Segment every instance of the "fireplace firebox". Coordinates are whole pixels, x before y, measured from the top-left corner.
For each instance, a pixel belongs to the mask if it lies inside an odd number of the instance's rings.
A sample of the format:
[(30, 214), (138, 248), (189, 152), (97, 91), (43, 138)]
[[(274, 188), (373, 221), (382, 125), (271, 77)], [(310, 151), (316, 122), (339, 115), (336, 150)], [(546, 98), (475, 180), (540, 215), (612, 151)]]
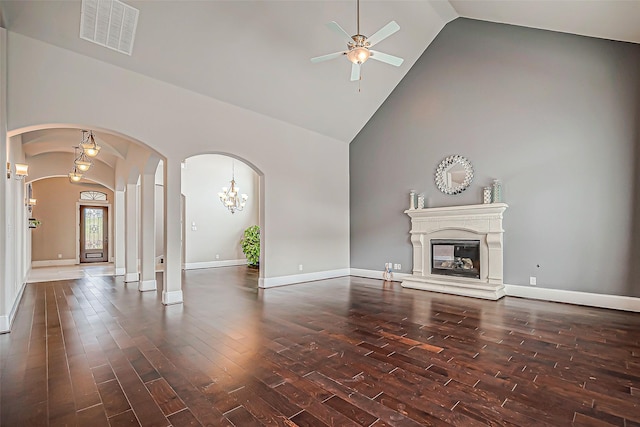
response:
[(475, 240), (431, 239), (431, 274), (472, 278), (480, 279), (480, 240)]

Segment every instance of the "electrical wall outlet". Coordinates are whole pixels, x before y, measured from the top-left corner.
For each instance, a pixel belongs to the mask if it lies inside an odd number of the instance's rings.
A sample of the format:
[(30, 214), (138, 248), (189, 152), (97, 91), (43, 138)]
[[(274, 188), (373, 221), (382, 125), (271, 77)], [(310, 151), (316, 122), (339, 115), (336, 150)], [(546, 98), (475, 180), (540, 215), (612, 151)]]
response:
[(216, 254), (215, 259), (219, 259), (220, 257), (220, 255), (218, 254)]
[(62, 254), (60, 253), (56, 255), (59, 257), (57, 258), (61, 259), (62, 258)]
[(534, 285), (533, 286), (537, 285), (537, 281), (536, 277), (532, 276), (530, 278), (530, 285)]
[(301, 264), (300, 263), (298, 267), (299, 271), (303, 271), (303, 265)]
[(402, 269), (402, 268), (401, 264), (397, 264), (397, 268), (395, 269), (400, 270)]

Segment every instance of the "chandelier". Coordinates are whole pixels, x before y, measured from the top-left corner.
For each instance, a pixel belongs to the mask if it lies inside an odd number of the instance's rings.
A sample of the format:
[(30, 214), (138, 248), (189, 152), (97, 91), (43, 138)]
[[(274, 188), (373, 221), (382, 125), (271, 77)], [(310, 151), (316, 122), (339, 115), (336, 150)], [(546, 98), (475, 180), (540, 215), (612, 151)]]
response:
[(218, 193), (220, 200), (225, 207), (229, 209), (232, 214), (236, 211), (242, 211), (245, 207), (248, 196), (247, 194), (243, 194), (239, 195), (239, 188), (235, 186), (234, 168), (234, 164), (232, 162), (232, 179), (230, 183), (230, 187), (223, 187), (221, 192)]

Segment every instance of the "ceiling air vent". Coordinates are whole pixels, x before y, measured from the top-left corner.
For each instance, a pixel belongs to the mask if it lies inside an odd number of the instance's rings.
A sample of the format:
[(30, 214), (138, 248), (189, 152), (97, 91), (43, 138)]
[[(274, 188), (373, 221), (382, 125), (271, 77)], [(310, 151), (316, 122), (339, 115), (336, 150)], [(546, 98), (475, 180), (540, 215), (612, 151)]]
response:
[(123, 3), (117, 0), (82, 0), (80, 31), (80, 38), (120, 52), (129, 55), (132, 53), (134, 38), (139, 14), (139, 10)]

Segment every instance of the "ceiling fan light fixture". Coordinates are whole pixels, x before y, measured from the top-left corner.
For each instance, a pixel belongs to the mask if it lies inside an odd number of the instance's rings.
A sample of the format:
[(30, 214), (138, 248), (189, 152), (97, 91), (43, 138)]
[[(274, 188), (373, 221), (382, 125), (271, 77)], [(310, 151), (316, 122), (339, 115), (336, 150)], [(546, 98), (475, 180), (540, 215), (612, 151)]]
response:
[(351, 81), (361, 81), (361, 65), (369, 59), (369, 58), (395, 66), (399, 66), (403, 63), (403, 59), (395, 56), (376, 51), (369, 50), (374, 46), (393, 34), (399, 30), (400, 26), (393, 20), (372, 35), (371, 37), (366, 37), (360, 33), (360, 25), (359, 0), (357, 0), (357, 18), (356, 23), (357, 33), (351, 36), (335, 21), (328, 22), (327, 27), (347, 42), (347, 50), (311, 58), (311, 63), (318, 63), (337, 58), (344, 55), (352, 62), (351, 71)]
[(357, 64), (363, 64), (369, 58), (371, 54), (368, 48), (364, 47), (356, 47), (347, 52), (347, 57), (352, 63)]

